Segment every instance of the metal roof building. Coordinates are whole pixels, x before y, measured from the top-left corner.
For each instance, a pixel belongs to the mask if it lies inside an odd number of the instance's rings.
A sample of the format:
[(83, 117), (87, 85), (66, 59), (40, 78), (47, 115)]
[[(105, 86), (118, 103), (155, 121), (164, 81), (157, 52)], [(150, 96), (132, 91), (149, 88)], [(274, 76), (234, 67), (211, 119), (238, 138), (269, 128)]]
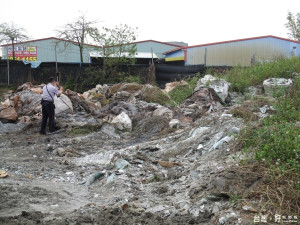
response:
[[(79, 47), (70, 41), (53, 37), (48, 38), (40, 39), (35, 40), (27, 41), (15, 44), (15, 54), (16, 60), (36, 61), (47, 62), (53, 62), (58, 61), (56, 62), (79, 63), (80, 61)], [(84, 45), (86, 46), (83, 50), (83, 63), (89, 63), (90, 59), (89, 52), (99, 47), (91, 45)], [(12, 59), (12, 48), (11, 44), (9, 45), (2, 45), (2, 54), (4, 59), (7, 59), (7, 52), (10, 59)]]
[(185, 65), (201, 65), (199, 64), (210, 66), (234, 66), (239, 65), (244, 66), (248, 66), (255, 62), (267, 60), (272, 60), (279, 57), (289, 57), (293, 55), (300, 56), (300, 42), (269, 35), (270, 36), (265, 36), (243, 39), (199, 45), (178, 48), (164, 53), (166, 62), (184, 62)]
[[(80, 58), (79, 47), (73, 42), (66, 40), (53, 37), (28, 41), (15, 44), (15, 56), (16, 60), (36, 61), (47, 62), (75, 63), (80, 63)], [(136, 45), (137, 51), (136, 58), (142, 58), (149, 57), (150, 59), (153, 51), (154, 58), (160, 58), (164, 57), (163, 52), (169, 51), (182, 46), (177, 44), (161, 42), (152, 40), (145, 40), (147, 41), (142, 41), (130, 43), (129, 45)], [(83, 63), (91, 63), (91, 57), (97, 57), (96, 51), (101, 52), (101, 46), (90, 45), (86, 44), (83, 50)], [(3, 59), (7, 59), (7, 52), (10, 59), (12, 59), (12, 48), (10, 44), (8, 45), (2, 45), (2, 51)]]

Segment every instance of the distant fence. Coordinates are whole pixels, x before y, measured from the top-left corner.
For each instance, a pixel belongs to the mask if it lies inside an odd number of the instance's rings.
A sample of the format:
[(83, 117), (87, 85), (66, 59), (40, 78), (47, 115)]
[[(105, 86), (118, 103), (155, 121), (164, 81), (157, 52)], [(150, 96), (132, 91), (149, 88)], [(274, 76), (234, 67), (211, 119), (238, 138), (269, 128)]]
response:
[[(199, 73), (204, 73), (205, 69), (205, 65), (187, 66), (179, 66), (160, 64), (156, 64), (155, 67), (147, 64), (139, 64), (135, 65), (124, 65), (120, 68), (125, 74), (138, 75), (140, 76), (142, 82), (147, 83), (151, 80), (151, 82), (156, 79), (159, 85), (163, 87), (165, 83), (180, 80), (185, 77)], [(9, 78), (10, 84), (19, 85), (29, 81), (36, 84), (46, 83), (51, 76), (55, 77), (56, 73), (56, 62), (44, 62), (40, 64), (38, 68), (31, 68), (30, 64), (25, 65), (22, 61), (9, 61)], [(61, 74), (61, 83), (63, 84), (72, 82), (76, 82), (75, 90), (77, 87), (77, 83), (81, 83), (89, 76), (84, 72), (86, 68), (102, 69), (103, 68), (101, 64), (91, 63), (57, 63), (58, 70)], [(8, 83), (7, 62), (6, 60), (0, 60), (0, 83)], [(84, 91), (93, 87), (92, 85), (85, 85), (76, 91)]]
[[(14, 85), (18, 85), (22, 84), (26, 82), (31, 82), (35, 84), (46, 83), (51, 76), (54, 77), (56, 76), (56, 62), (44, 62), (40, 64), (38, 68), (31, 68), (30, 64), (25, 65), (22, 61), (9, 61), (9, 80), (10, 84)], [(61, 74), (61, 78), (60, 82), (63, 84), (70, 82), (70, 78), (74, 78), (74, 82), (79, 82), (85, 79), (87, 75), (84, 71), (88, 68), (102, 69), (103, 68), (101, 64), (91, 63), (57, 63), (58, 70)], [(121, 68), (124, 73), (135, 75), (139, 75), (141, 78), (141, 80), (146, 82), (149, 75), (150, 65), (146, 64), (141, 65), (125, 65)], [(0, 60), (0, 84), (8, 84), (8, 75), (7, 60)], [(84, 89), (88, 89), (93, 87), (84, 87)]]
[(182, 66), (160, 64), (156, 65), (156, 79), (160, 87), (164, 87), (165, 83), (174, 81), (178, 81), (188, 76), (192, 76), (196, 74), (197, 73), (203, 74), (205, 70), (205, 65), (204, 65)]

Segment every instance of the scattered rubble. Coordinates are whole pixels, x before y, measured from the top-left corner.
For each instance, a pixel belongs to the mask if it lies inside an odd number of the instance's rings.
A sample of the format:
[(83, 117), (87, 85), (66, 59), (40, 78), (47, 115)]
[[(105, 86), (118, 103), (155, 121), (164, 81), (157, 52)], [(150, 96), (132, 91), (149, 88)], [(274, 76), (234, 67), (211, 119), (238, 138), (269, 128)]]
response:
[(180, 86), (185, 86), (189, 84), (185, 81), (179, 81), (181, 82), (174, 81), (176, 82), (168, 83), (166, 84), (165, 87), (164, 91), (168, 92), (167, 93), (173, 90), (175, 87)]
[(289, 87), (292, 85), (292, 79), (278, 78), (269, 78), (263, 82), (263, 85), (265, 93), (266, 94), (270, 96), (274, 96), (272, 95), (277, 93), (276, 92), (280, 91), (284, 91)]
[(202, 78), (200, 78), (195, 89), (194, 88), (194, 92), (199, 91), (201, 88), (206, 87), (212, 88), (221, 99), (224, 103), (228, 96), (228, 92), (230, 85), (231, 84), (227, 82), (223, 79), (221, 79), (211, 76), (213, 75), (206, 75)]
[[(272, 111), (272, 106), (265, 101), (252, 108), (236, 103), (232, 106), (228, 102), (228, 89), (230, 84), (206, 74), (199, 82), (193, 93), (177, 108), (172, 108), (165, 104), (169, 98), (165, 91), (153, 86), (133, 83), (116, 84), (112, 86), (100, 85), (82, 94), (66, 90), (57, 107), (57, 126), (67, 131), (45, 137), (38, 135), (40, 112), (40, 87), (27, 83), (19, 87), (0, 107), (15, 110), (15, 123), (0, 123), (0, 145), (2, 161), (0, 168), (10, 174), (2, 183), (3, 191), (0, 195), (4, 202), (0, 207), (0, 223), (9, 223), (17, 221), (24, 224), (63, 224), (67, 221), (72, 224), (112, 224), (116, 223), (129, 224), (250, 224), (254, 218), (245, 216), (245, 208), (238, 208), (230, 201), (231, 193), (245, 192), (260, 178), (253, 178), (239, 170), (234, 159), (242, 157), (233, 151), (233, 144), (240, 131), (245, 125), (244, 121), (234, 109), (245, 108), (252, 113), (246, 115), (261, 117)], [(168, 90), (177, 85), (186, 85), (183, 81), (168, 86)], [(4, 132), (10, 125), (15, 128)], [(234, 99), (241, 97), (237, 93)], [(247, 202), (250, 208), (252, 202)]]

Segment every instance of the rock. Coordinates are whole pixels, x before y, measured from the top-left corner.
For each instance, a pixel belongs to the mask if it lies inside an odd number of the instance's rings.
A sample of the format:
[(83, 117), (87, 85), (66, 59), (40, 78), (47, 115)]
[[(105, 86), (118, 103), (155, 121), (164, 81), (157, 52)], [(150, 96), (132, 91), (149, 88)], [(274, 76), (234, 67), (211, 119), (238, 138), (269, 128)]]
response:
[(55, 110), (55, 114), (57, 115), (63, 112), (73, 113), (73, 106), (71, 101), (67, 95), (63, 94), (62, 93), (60, 97), (55, 96), (54, 98)]
[(168, 92), (172, 91), (175, 87), (180, 86), (185, 86), (189, 84), (187, 82), (183, 80), (183, 81), (178, 82), (178, 81), (173, 82), (169, 83), (168, 82), (165, 86), (165, 89), (163, 89), (167, 92)]
[(116, 93), (115, 93), (112, 98), (113, 101), (126, 101), (130, 98), (131, 94), (129, 92), (125, 91), (120, 91)]
[(180, 121), (177, 119), (172, 119), (169, 123), (169, 127), (172, 128), (179, 128), (180, 125)]
[(133, 121), (137, 121), (135, 123), (134, 129), (139, 131), (140, 134), (154, 134), (162, 131), (169, 128), (168, 123), (169, 125), (169, 120), (161, 116), (140, 116), (136, 118), (133, 118)]
[[(214, 187), (215, 187), (220, 190), (222, 190), (226, 185), (227, 184), (226, 179), (225, 179), (222, 177), (217, 177), (213, 182)], [(219, 197), (218, 195), (217, 197)]]
[(19, 95), (21, 103), (22, 103), (22, 109), (18, 111), (18, 115), (21, 116), (32, 116), (38, 113), (41, 113), (42, 109), (41, 103), (42, 97), (42, 95), (41, 94), (37, 94), (33, 92), (30, 90), (25, 90), (21, 92), (18, 92), (17, 95)]
[(13, 102), (9, 99), (7, 99), (3, 102), (1, 102), (2, 107), (7, 108), (5, 107), (13, 106)]
[(93, 174), (88, 177), (86, 181), (86, 185), (89, 186), (93, 183), (100, 178), (104, 178), (105, 174), (105, 172), (98, 172), (94, 174)]
[(121, 170), (128, 166), (130, 163), (127, 161), (121, 158), (119, 159), (115, 162), (115, 168)]
[(116, 128), (112, 125), (105, 123), (104, 123), (100, 130), (102, 132), (106, 134), (111, 138), (118, 139), (120, 139), (120, 137), (116, 132)]
[(8, 175), (6, 171), (4, 170), (0, 170), (0, 178), (6, 178)]
[(279, 78), (270, 78), (264, 81), (263, 80), (263, 85), (265, 93), (266, 94), (269, 96), (274, 96), (272, 95), (279, 91), (284, 91), (293, 84), (291, 79)]
[(42, 94), (43, 90), (41, 87), (35, 87), (37, 88), (32, 88), (29, 90), (36, 94)]
[(214, 77), (211, 75), (205, 75), (203, 78), (199, 79), (199, 80), (194, 91), (195, 92), (200, 90), (201, 88), (208, 87), (212, 88), (219, 96), (222, 100), (224, 103), (225, 101), (225, 100), (228, 96), (228, 90), (230, 86), (230, 83), (229, 83), (223, 79), (219, 79)]
[(83, 110), (88, 113), (96, 114), (99, 109), (101, 106), (102, 105), (98, 106), (97, 104), (90, 102), (89, 102), (85, 99), (83, 95), (80, 94), (75, 92), (68, 89), (65, 92), (66, 95), (68, 96), (72, 103), (73, 109), (75, 111), (83, 111)]
[(162, 205), (158, 205), (147, 209), (146, 212), (156, 213), (164, 210), (165, 208), (166, 207)]
[(262, 114), (265, 114), (269, 108), (268, 105), (266, 105), (260, 108), (259, 109)]
[(26, 125), (25, 123), (5, 123), (5, 124), (0, 121), (0, 134), (4, 133), (17, 132), (22, 130)]
[(160, 166), (168, 168), (172, 168), (172, 167), (180, 165), (179, 163), (166, 161), (156, 161), (156, 164), (157, 162)]
[(108, 177), (107, 178), (106, 182), (107, 184), (113, 182), (115, 175), (115, 173), (113, 173)]
[[(116, 124), (120, 130), (127, 129), (125, 130), (132, 131), (132, 122), (128, 115), (124, 112), (121, 113), (112, 120), (112, 123), (115, 124)], [(119, 126), (117, 125), (121, 125), (122, 126)]]
[(223, 138), (217, 142), (212, 146), (212, 150), (214, 150), (220, 147), (224, 142), (228, 143), (233, 137), (227, 136)]
[(135, 105), (133, 104), (128, 103), (124, 102), (118, 102), (116, 105), (111, 108), (110, 112), (116, 115), (118, 115), (123, 112), (124, 112), (129, 116), (131, 117), (136, 115), (138, 112), (138, 111)]
[(194, 118), (200, 117), (206, 113), (216, 111), (224, 107), (221, 105), (222, 100), (212, 88), (204, 88), (204, 87), (199, 90), (195, 92), (188, 98), (183, 102), (181, 111), (182, 111), (185, 116), (188, 116)]
[(19, 122), (24, 123), (30, 123), (31, 122), (31, 118), (28, 116), (23, 116), (19, 118)]
[(169, 119), (173, 118), (174, 112), (168, 108), (163, 106), (160, 107), (159, 107), (153, 112), (153, 116), (162, 116)]
[(31, 89), (33, 87), (32, 83), (28, 82), (26, 83), (25, 83), (22, 85), (18, 87), (16, 91), (18, 92)]
[(215, 205), (212, 210), (213, 215), (214, 214), (218, 212), (219, 212), (219, 207)]
[(18, 118), (18, 115), (14, 107), (10, 107), (4, 108), (0, 107), (0, 120), (2, 120), (10, 122), (16, 122)]

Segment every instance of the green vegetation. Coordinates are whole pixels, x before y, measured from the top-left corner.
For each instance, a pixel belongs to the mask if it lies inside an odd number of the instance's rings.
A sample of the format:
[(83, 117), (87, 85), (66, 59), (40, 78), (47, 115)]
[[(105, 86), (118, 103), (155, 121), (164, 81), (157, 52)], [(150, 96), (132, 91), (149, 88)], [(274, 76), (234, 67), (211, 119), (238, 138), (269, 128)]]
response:
[(200, 74), (198, 73), (197, 72), (196, 76), (188, 78), (184, 81), (186, 81), (188, 85), (180, 85), (176, 86), (173, 90), (169, 92), (169, 95), (172, 100), (172, 101), (171, 105), (174, 106), (181, 104), (184, 100), (192, 94), (194, 89), (195, 88), (200, 77)]
[(68, 134), (73, 136), (80, 135), (84, 135), (90, 133), (99, 131), (99, 130), (102, 126), (102, 124), (92, 125), (88, 125), (88, 124), (80, 127), (76, 127), (72, 129), (67, 132)]
[(288, 78), (292, 77), (292, 72), (300, 70), (300, 57), (294, 57), (286, 59), (278, 59), (272, 62), (257, 63), (256, 65), (248, 67), (242, 67), (238, 66), (233, 68), (225, 73), (224, 77), (227, 81), (231, 83), (231, 87), (233, 91), (244, 92), (248, 86), (254, 86), (262, 83), (266, 79), (271, 77), (276, 78), (280, 77), (283, 78)]
[(288, 35), (289, 35), (292, 39), (300, 41), (300, 15), (299, 11), (296, 15), (292, 14), (294, 13), (288, 12), (287, 19), (288, 22), (285, 25), (286, 27), (289, 31)]
[(155, 174), (154, 175), (146, 180), (146, 183), (150, 183), (157, 182), (161, 181), (162, 179), (159, 175)]
[(245, 149), (254, 151), (256, 159), (266, 161), (270, 166), (279, 168), (280, 170), (293, 169), (300, 172), (300, 112), (300, 78), (294, 81), (294, 83), (292, 87), (285, 96), (278, 98), (278, 103), (274, 105), (276, 110), (273, 116), (265, 118), (260, 125), (254, 128), (248, 129), (244, 132), (243, 137)]
[(145, 86), (143, 90), (144, 94), (144, 99), (146, 102), (153, 103), (157, 103), (163, 105), (169, 104), (170, 100), (169, 96), (162, 91), (161, 90), (159, 87), (151, 86)]

